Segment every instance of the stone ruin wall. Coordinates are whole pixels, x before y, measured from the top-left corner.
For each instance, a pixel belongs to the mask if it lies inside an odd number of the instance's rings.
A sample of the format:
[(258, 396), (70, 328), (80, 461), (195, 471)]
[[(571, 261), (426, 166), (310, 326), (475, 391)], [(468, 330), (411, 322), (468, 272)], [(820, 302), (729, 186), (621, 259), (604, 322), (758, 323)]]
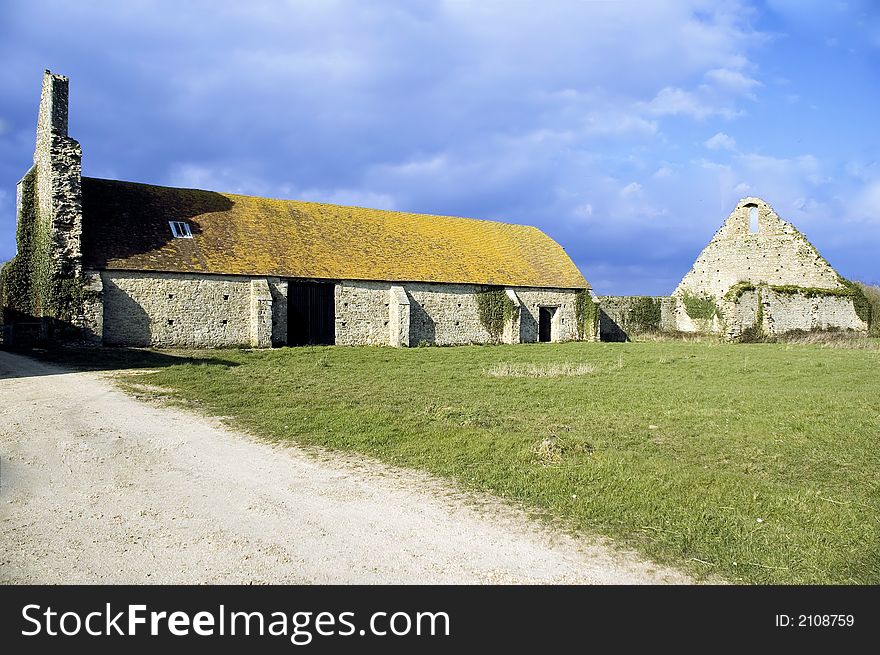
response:
[(71, 326), (81, 327), (85, 319), (79, 307), (69, 302), (75, 290), (82, 285), (82, 265), (81, 148), (76, 141), (68, 137), (68, 78), (45, 71), (43, 79), (37, 124), (33, 165), (16, 185), (17, 252), (10, 266), (28, 281), (27, 286), (16, 286), (14, 297), (5, 300), (17, 314), (12, 327), (39, 324), (39, 340), (45, 340), (63, 334), (66, 340), (79, 331), (70, 332)]
[[(816, 294), (815, 289), (841, 290), (844, 285), (839, 275), (796, 228), (779, 217), (769, 204), (758, 198), (751, 197), (741, 200), (672, 294), (679, 299), (687, 294), (714, 298), (721, 315), (711, 321), (690, 318), (680, 299), (676, 311), (676, 329), (680, 331), (719, 332), (734, 340), (761, 319), (760, 329), (766, 334), (777, 335), (794, 330), (846, 329), (866, 332), (868, 327), (856, 314), (852, 299), (846, 296)], [(759, 288), (761, 292), (749, 290), (731, 298), (728, 291), (739, 282), (748, 282)], [(757, 209), (757, 231), (753, 231), (750, 219), (751, 208)], [(771, 287), (796, 287), (805, 291), (786, 293)], [(758, 312), (759, 296), (762, 307)]]
[[(835, 271), (797, 229), (781, 219), (767, 203), (757, 198), (746, 198), (741, 200), (673, 292), (672, 296), (680, 296), (686, 291), (695, 294), (707, 294), (720, 300), (735, 283), (743, 281), (773, 285), (791, 285), (821, 288), (840, 288), (841, 284)], [(758, 232), (751, 232), (749, 210), (753, 205), (758, 209)]]
[(743, 292), (737, 302), (726, 302), (721, 306), (724, 319), (722, 327), (726, 338), (739, 339), (744, 331), (757, 326), (764, 335), (775, 336), (796, 330), (803, 331), (841, 329), (866, 332), (869, 326), (857, 316), (852, 300), (845, 296), (810, 296), (799, 293), (782, 293), (765, 286), (759, 289)]

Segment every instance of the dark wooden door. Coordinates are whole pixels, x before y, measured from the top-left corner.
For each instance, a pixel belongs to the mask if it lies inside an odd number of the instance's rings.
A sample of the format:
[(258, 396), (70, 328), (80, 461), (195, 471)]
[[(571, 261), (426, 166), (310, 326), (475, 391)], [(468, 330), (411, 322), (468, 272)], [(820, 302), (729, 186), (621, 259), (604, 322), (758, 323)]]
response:
[(305, 345), (331, 345), (335, 343), (335, 302), (334, 295), (335, 285), (330, 283), (288, 281), (288, 345), (294, 346)]
[(552, 309), (543, 307), (539, 307), (539, 342), (551, 342), (551, 329)]

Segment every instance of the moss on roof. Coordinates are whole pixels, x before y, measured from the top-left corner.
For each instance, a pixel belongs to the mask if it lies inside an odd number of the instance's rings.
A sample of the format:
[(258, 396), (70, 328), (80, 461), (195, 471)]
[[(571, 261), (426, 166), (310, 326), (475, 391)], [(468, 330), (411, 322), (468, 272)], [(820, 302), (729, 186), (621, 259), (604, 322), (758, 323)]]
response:
[[(164, 187), (83, 177), (83, 247), (85, 268), (335, 279), (437, 282), (537, 287), (588, 288), (586, 281), (561, 246), (537, 228), (498, 222), (443, 216), (434, 216), (298, 201), (269, 199), (199, 190)], [(187, 221), (191, 228), (193, 239), (173, 238), (167, 221)]]

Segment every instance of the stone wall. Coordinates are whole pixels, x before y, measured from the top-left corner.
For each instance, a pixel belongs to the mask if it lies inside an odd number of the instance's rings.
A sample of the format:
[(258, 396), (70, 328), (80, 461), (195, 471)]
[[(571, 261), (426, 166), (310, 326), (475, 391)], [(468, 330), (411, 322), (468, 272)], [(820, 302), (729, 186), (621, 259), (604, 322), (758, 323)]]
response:
[(835, 329), (866, 331), (868, 326), (857, 315), (851, 298), (845, 296), (823, 295), (809, 295), (801, 293), (783, 293), (762, 285), (757, 289), (743, 292), (736, 301), (725, 302), (721, 308), (724, 316), (723, 329), (730, 340), (740, 338), (745, 330), (759, 325), (761, 334), (775, 336), (796, 330), (805, 331)]
[[(383, 282), (343, 281), (336, 286), (336, 343), (342, 345), (393, 345), (392, 330), (400, 331), (402, 305), (409, 317), (409, 329), (396, 340), (402, 345), (416, 346), (423, 343), (441, 345), (457, 345), (488, 342), (492, 339), (480, 321), (476, 294), (482, 288), (476, 285), (409, 283), (393, 287), (404, 292), (407, 303), (400, 298), (400, 291), (392, 295), (392, 284)], [(510, 288), (519, 301), (520, 311), (514, 322), (519, 324), (514, 330), (507, 326), (504, 342), (533, 342), (538, 340), (538, 313), (541, 306), (556, 307), (551, 324), (551, 336), (554, 341), (576, 340), (575, 291)]]
[(278, 279), (231, 276), (105, 271), (100, 273), (103, 301), (102, 335), (104, 344), (114, 346), (207, 347), (268, 346), (286, 341), (286, 283)]
[(283, 346), (287, 345), (288, 332), (288, 282), (284, 279), (272, 278), (268, 278), (270, 292), (272, 303), (272, 315), (271, 346)]
[(421, 344), (454, 345), (491, 342), (491, 337), (481, 323), (475, 294), (481, 288), (469, 285), (405, 284), (404, 286), (410, 299), (410, 345), (417, 346)]
[(825, 330), (831, 328), (848, 329), (866, 332), (868, 326), (858, 318), (851, 298), (838, 296), (818, 296), (810, 297), (800, 294), (778, 293), (770, 290), (762, 293), (764, 328), (768, 334), (775, 335), (795, 330)]
[(265, 278), (250, 279), (249, 343), (252, 348), (266, 348), (271, 347), (273, 342), (272, 335), (273, 324), (272, 319), (272, 308), (273, 300), (269, 285)]
[[(624, 341), (635, 336), (648, 332), (665, 331), (672, 331), (676, 329), (677, 321), (677, 312), (676, 299), (671, 297), (621, 296), (602, 296), (595, 299), (599, 306), (599, 338), (603, 341)], [(646, 302), (646, 298), (659, 304), (660, 312), (659, 321), (656, 326), (652, 325), (645, 325), (636, 320), (638, 316), (638, 306)]]
[[(390, 341), (390, 327), (391, 284), (378, 282), (358, 282), (344, 281), (336, 285), (335, 296), (336, 340), (337, 345), (387, 345)], [(402, 341), (409, 341), (409, 331), (407, 327), (404, 337), (398, 337)], [(400, 316), (396, 315), (397, 329), (400, 330)]]
[(104, 313), (103, 298), (103, 282), (100, 272), (89, 271), (84, 274), (86, 294), (82, 309), (82, 341), (88, 345), (101, 345), (102, 341)]
[(551, 340), (555, 342), (578, 340), (575, 303), (576, 299), (576, 290), (554, 290), (528, 289), (515, 287), (511, 288), (519, 298), (522, 305), (520, 316), (520, 333), (518, 342), (538, 342), (538, 320), (540, 307), (556, 307), (551, 322)]
[(411, 304), (403, 286), (395, 285), (389, 289), (389, 345), (393, 347), (408, 347), (410, 344), (410, 314)]
[[(107, 346), (201, 347), (266, 347), (287, 343), (287, 281), (274, 278), (120, 271), (87, 272), (97, 306), (104, 306), (99, 318), (90, 308), (88, 318), (90, 331)], [(482, 287), (470, 285), (412, 283), (404, 285), (378, 282), (344, 281), (335, 285), (336, 341), (337, 345), (452, 345), (490, 342), (490, 336), (480, 322), (475, 293)], [(550, 328), (553, 341), (577, 340), (573, 290), (511, 289), (520, 306), (520, 313), (508, 328), (505, 341), (517, 343), (538, 340), (537, 314), (540, 306), (556, 307)]]

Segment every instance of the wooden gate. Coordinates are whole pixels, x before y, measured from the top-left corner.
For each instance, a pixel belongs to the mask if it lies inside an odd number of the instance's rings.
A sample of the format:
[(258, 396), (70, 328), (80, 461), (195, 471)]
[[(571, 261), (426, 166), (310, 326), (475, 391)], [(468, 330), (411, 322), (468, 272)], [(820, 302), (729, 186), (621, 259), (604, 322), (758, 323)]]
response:
[(291, 281), (288, 284), (288, 346), (311, 345), (331, 345), (335, 343), (335, 283)]

